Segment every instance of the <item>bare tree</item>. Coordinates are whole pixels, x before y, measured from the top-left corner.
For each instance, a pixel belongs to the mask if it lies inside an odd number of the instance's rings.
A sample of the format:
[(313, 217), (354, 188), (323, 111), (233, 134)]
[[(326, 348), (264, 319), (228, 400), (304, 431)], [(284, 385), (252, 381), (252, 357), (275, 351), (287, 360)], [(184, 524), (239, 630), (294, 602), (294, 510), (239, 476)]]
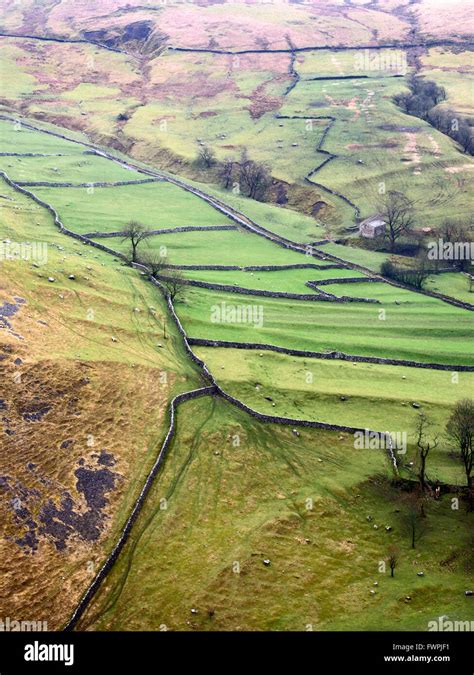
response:
[(424, 253), (422, 253), (415, 259), (413, 268), (410, 271), (405, 281), (415, 288), (423, 289), (428, 278), (433, 272), (433, 266)]
[(446, 426), (446, 430), (448, 435), (460, 452), (462, 462), (464, 467), (470, 499), (472, 500), (472, 487), (473, 449), (474, 427), (474, 399), (464, 399), (457, 402)]
[(171, 270), (171, 273), (165, 277), (162, 278), (161, 281), (165, 287), (168, 292), (170, 298), (173, 303), (178, 302), (183, 299), (184, 293), (184, 279), (182, 273), (178, 270)]
[(154, 251), (150, 250), (142, 253), (139, 258), (139, 262), (144, 265), (150, 270), (150, 274), (152, 277), (156, 277), (160, 275), (163, 271), (170, 264), (166, 256), (162, 256), (158, 253)]
[(412, 493), (405, 499), (405, 509), (402, 517), (405, 528), (409, 535), (412, 549), (416, 549), (416, 544), (424, 533), (425, 529), (424, 510), (423, 512), (422, 503), (417, 494)]
[(198, 165), (205, 168), (209, 168), (213, 166), (215, 162), (215, 154), (213, 149), (206, 145), (201, 145), (198, 149), (198, 156), (197, 161)]
[(248, 158), (247, 152), (243, 150), (240, 162), (240, 182), (247, 196), (253, 199), (260, 200), (264, 198), (267, 189), (271, 182), (271, 177), (268, 169), (266, 165), (254, 161)]
[(232, 184), (234, 164), (234, 159), (227, 157), (221, 167), (219, 171), (219, 176), (222, 182), (224, 189), (229, 189)]
[(399, 556), (398, 551), (395, 547), (391, 547), (388, 552), (387, 561), (389, 565), (391, 572), (391, 577), (394, 577), (394, 571), (398, 564)]
[(136, 221), (132, 220), (133, 221), (128, 222), (124, 231), (124, 236), (122, 241), (129, 240), (131, 244), (131, 262), (137, 262), (137, 248), (141, 241), (150, 235), (150, 231), (146, 229), (144, 225)]
[(413, 226), (414, 222), (414, 211), (413, 202), (400, 192), (390, 190), (380, 204), (379, 212), (387, 227), (387, 233), (390, 243), (390, 247), (393, 252), (395, 248), (396, 241), (403, 235), (409, 232)]
[(421, 414), (418, 419), (416, 425), (416, 431), (417, 437), (416, 441), (418, 450), (417, 452), (419, 461), (418, 470), (418, 474), (421, 492), (424, 493), (426, 486), (426, 464), (428, 456), (431, 450), (437, 447), (438, 443), (438, 436), (428, 437), (428, 431), (431, 424), (430, 420), (423, 414)]
[[(473, 239), (474, 232), (472, 222), (466, 222), (456, 219), (446, 219), (440, 229), (440, 236), (444, 242), (448, 242), (454, 245), (459, 244), (463, 246), (469, 246)], [(447, 262), (451, 265), (465, 271), (469, 270), (471, 263), (470, 256), (465, 256), (465, 258)]]
[(440, 236), (444, 241), (452, 243), (470, 241), (472, 238), (472, 225), (465, 223), (459, 219), (447, 218), (440, 227)]

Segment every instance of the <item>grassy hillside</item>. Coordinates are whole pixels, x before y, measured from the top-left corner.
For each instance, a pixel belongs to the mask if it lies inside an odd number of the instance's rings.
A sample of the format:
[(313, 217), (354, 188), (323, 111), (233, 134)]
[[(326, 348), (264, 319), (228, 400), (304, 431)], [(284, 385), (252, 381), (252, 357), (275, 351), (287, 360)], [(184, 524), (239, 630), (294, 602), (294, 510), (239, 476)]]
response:
[[(452, 512), (447, 499), (430, 504), (427, 522), (430, 528), (413, 551), (402, 523), (404, 504), (385, 478), (376, 475), (388, 472), (383, 451), (355, 451), (348, 435), (302, 430), (297, 438), (288, 428), (258, 424), (222, 402), (211, 403), (205, 399), (187, 404), (180, 413), (178, 439), (122, 557), (79, 625), (82, 630), (288, 630), (427, 630), (428, 621), (442, 614), (464, 619), (470, 613), (469, 598), (464, 597), (465, 574), (469, 564), (469, 533), (466, 514)], [(400, 562), (394, 580), (377, 570), (392, 544), (400, 548)]]
[[(392, 474), (385, 450), (356, 450), (350, 434), (260, 424), (221, 400), (207, 397), (178, 409), (178, 434), (127, 545), (79, 626), (83, 629), (279, 629), (426, 629), (428, 621), (442, 613), (466, 617), (465, 576), (470, 567), (467, 514), (451, 510), (448, 496), (426, 505), (428, 530), (415, 551), (411, 551), (403, 520), (407, 508), (400, 490), (390, 482)], [(31, 609), (53, 629), (62, 627), (116, 540), (160, 447), (168, 421), (166, 409), (173, 394), (200, 386), (202, 378), (186, 354), (160, 293), (139, 274), (113, 257), (59, 233), (46, 209), (2, 183), (0, 190), (0, 225), (3, 244), (47, 244), (47, 258), (3, 260), (0, 305), (2, 365), (8, 375), (0, 389), (4, 431), (3, 520), (5, 527), (0, 553), (0, 564), (9, 599), (2, 600), (8, 616)], [(354, 353), (450, 363), (472, 363), (470, 313), (438, 300), (382, 284), (331, 284), (333, 292), (378, 294), (382, 304), (304, 302), (222, 293), (187, 287), (176, 309), (191, 336), (266, 342), (316, 350), (336, 349)], [(416, 398), (440, 428), (455, 400), (472, 391), (472, 374), (462, 373), (456, 385), (449, 372), (325, 362), (317, 363), (314, 387), (299, 382), (309, 360), (211, 348), (199, 350), (224, 388), (262, 411), (332, 422), (408, 429), (416, 417), (411, 402)], [(149, 225), (220, 224), (223, 216), (200, 199), (166, 182), (121, 188), (30, 188), (56, 208), (67, 226), (79, 231), (120, 229), (132, 214)], [(164, 245), (172, 263), (253, 265), (322, 262), (282, 247), (239, 228), (235, 231), (190, 232), (151, 237), (147, 242), (153, 249)], [(348, 269), (191, 273), (189, 277), (302, 293), (306, 280), (359, 275)], [(36, 132), (10, 131), (4, 133), (13, 152), (57, 150), (62, 180), (78, 183), (100, 166), (82, 167), (81, 146)], [(262, 307), (263, 325), (212, 322), (211, 307), (222, 302)], [(433, 455), (430, 477), (459, 483), (459, 458), (440, 449)], [(394, 581), (376, 571), (392, 543), (401, 549), (400, 569)], [(35, 175), (35, 161), (25, 161), (20, 173), (23, 180)], [(19, 171), (20, 163), (2, 155), (0, 169)], [(413, 480), (415, 469), (407, 463), (401, 474)], [(127, 245), (118, 238), (106, 242), (123, 251)], [(114, 176), (114, 165), (101, 163), (107, 176)], [(279, 224), (296, 228), (296, 219)], [(278, 209), (262, 212), (277, 217)]]
[[(93, 139), (175, 173), (204, 181), (219, 189), (218, 166), (204, 173), (194, 162), (201, 143), (209, 144), (219, 162), (229, 157), (237, 161), (245, 148), (254, 160), (266, 163), (279, 181), (289, 207), (304, 214), (310, 220), (290, 226), (295, 234), (320, 238), (320, 232), (338, 235), (354, 225), (354, 209), (332, 192), (339, 192), (355, 203), (365, 217), (377, 211), (381, 188), (401, 190), (416, 202), (417, 226), (441, 226), (447, 209), (454, 209), (459, 218), (470, 218), (469, 192), (472, 185), (472, 158), (462, 154), (454, 142), (421, 120), (401, 113), (391, 98), (404, 90), (414, 64), (411, 52), (403, 48), (404, 40), (413, 40), (412, 28), (418, 25), (419, 35), (446, 37), (446, 26), (456, 22), (454, 41), (461, 41), (470, 23), (458, 20), (460, 7), (453, 7), (452, 15), (433, 27), (423, 2), (415, 7), (393, 1), (378, 6), (337, 6), (337, 11), (320, 2), (309, 11), (307, 6), (284, 7), (280, 15), (268, 7), (238, 3), (193, 7), (159, 7), (149, 12), (132, 2), (97, 17), (94, 7), (71, 8), (60, 5), (37, 16), (36, 34), (88, 35), (91, 29), (123, 52), (114, 53), (90, 44), (52, 43), (16, 38), (2, 38), (1, 70), (5, 73), (2, 106), (92, 135)], [(418, 57), (421, 72), (447, 88), (448, 99), (442, 105), (469, 116), (470, 53), (465, 46), (434, 46)], [(150, 22), (157, 32), (142, 40), (127, 39), (127, 26)], [(14, 31), (27, 17), (7, 9), (4, 18), (6, 30)], [(244, 48), (257, 50), (253, 53), (180, 52), (173, 47), (237, 51)], [(293, 64), (289, 47), (315, 46), (319, 49), (295, 53)], [(397, 40), (400, 48), (370, 49)], [(317, 170), (328, 157), (320, 149), (338, 156)], [(281, 192), (274, 189), (269, 198), (281, 200)], [(237, 176), (228, 199), (235, 199)], [(304, 179), (309, 175), (320, 185), (312, 185)], [(299, 119), (281, 119), (280, 115), (296, 115)], [(320, 49), (337, 45), (351, 49)], [(327, 135), (328, 118), (335, 120)], [(275, 229), (283, 226), (276, 217)], [(255, 35), (263, 29), (265, 37)]]
[[(297, 301), (275, 298), (264, 298), (198, 289), (187, 290), (186, 301), (179, 306), (179, 313), (189, 334), (195, 337), (252, 342), (263, 342), (285, 347), (315, 351), (343, 351), (349, 353), (429, 362), (473, 364), (472, 341), (472, 319), (468, 312), (433, 299), (417, 295), (417, 301), (397, 305), (393, 301), (380, 304), (338, 303), (319, 301)], [(263, 325), (257, 326), (251, 322), (223, 321), (212, 323), (212, 308), (222, 304), (230, 306), (245, 305), (260, 308)]]
[[(89, 249), (57, 232), (48, 213), (1, 182), (0, 188), (0, 239), (14, 243), (35, 242), (48, 259), (8, 260), (1, 261), (0, 316), (0, 353), (3, 375), (0, 385), (2, 416), (2, 536), (0, 550), (2, 612), (7, 616), (33, 617), (47, 621), (50, 629), (60, 629), (115, 541), (152, 464), (165, 432), (168, 400), (174, 393), (196, 387), (201, 378), (184, 355), (181, 340), (167, 317), (161, 296), (132, 270), (120, 266), (109, 256)], [(18, 308), (12, 316), (7, 315), (10, 306)], [(164, 322), (169, 339), (163, 339)]]
[[(366, 363), (358, 363), (312, 359), (256, 350), (199, 347), (195, 350), (212, 370), (223, 389), (258, 411), (268, 414), (357, 427), (361, 426), (380, 431), (404, 431), (412, 443), (415, 437), (415, 425), (421, 410), (433, 421), (439, 434), (443, 434), (446, 421), (455, 402), (462, 396), (462, 392), (474, 390), (474, 374), (461, 372), (456, 379), (450, 371), (428, 371), (414, 368)], [(451, 461), (458, 469), (458, 480), (462, 482), (461, 465), (451, 457)], [(419, 404), (420, 408), (413, 408), (413, 403)], [(444, 452), (448, 454), (445, 443)]]

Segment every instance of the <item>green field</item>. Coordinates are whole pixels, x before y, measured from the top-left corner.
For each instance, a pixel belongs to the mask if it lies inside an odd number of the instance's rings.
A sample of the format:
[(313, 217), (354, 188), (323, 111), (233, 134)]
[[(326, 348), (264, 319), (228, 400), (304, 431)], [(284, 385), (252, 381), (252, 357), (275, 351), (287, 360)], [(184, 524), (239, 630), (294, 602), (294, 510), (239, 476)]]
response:
[[(214, 373), (223, 389), (259, 412), (268, 414), (356, 427), (365, 427), (380, 431), (405, 431), (411, 443), (414, 439), (415, 423), (421, 411), (413, 407), (412, 402), (418, 403), (436, 426), (437, 432), (442, 433), (450, 410), (462, 394), (474, 394), (474, 373), (460, 373), (453, 379), (453, 372), (428, 370), (406, 367), (297, 357), (265, 351), (207, 347), (197, 347), (197, 353)], [(456, 463), (461, 481), (460, 465)]]
[(445, 87), (448, 97), (447, 102), (442, 103), (441, 107), (449, 107), (466, 116), (472, 115), (474, 108), (472, 93), (474, 82), (474, 63), (472, 51), (466, 51), (458, 49), (451, 49), (444, 47), (436, 47), (429, 50), (422, 58), (422, 72), (429, 79), (435, 80), (438, 85)]
[(391, 256), (387, 253), (385, 253), (358, 248), (351, 246), (344, 246), (340, 244), (333, 243), (329, 243), (317, 248), (323, 253), (327, 253), (364, 267), (376, 272), (380, 272), (381, 264)]
[[(316, 281), (320, 279), (325, 279), (351, 277), (364, 277), (361, 273), (346, 269), (330, 269), (326, 270), (310, 269), (291, 269), (278, 271), (212, 271), (203, 270), (197, 271), (187, 270), (184, 275), (190, 279), (201, 280), (210, 283), (232, 285), (253, 289), (294, 293), (306, 293), (317, 292), (305, 285), (307, 281)], [(319, 260), (314, 262), (319, 265)]]
[[(83, 150), (81, 146), (71, 143), (58, 137), (39, 133), (22, 126), (20, 121), (16, 122), (0, 120), (0, 126), (1, 152), (20, 153), (68, 154), (82, 154)], [(4, 157), (2, 161), (6, 161)]]
[(470, 290), (471, 287), (469, 278), (465, 274), (455, 272), (451, 273), (444, 273), (436, 275), (432, 275), (427, 281), (426, 289), (447, 295), (467, 303), (474, 304), (474, 292)]
[[(16, 182), (26, 181), (30, 182), (41, 181), (53, 182), (88, 183), (142, 180), (147, 177), (135, 171), (126, 169), (104, 158), (88, 154), (68, 154), (67, 156), (51, 157), (11, 157), (5, 158), (5, 165), (8, 175)], [(71, 182), (71, 176), (75, 178)]]
[(35, 194), (48, 203), (54, 204), (65, 226), (78, 233), (122, 231), (129, 220), (137, 220), (150, 229), (154, 229), (192, 225), (204, 226), (222, 224), (229, 224), (230, 220), (193, 195), (167, 182), (157, 182), (148, 184), (123, 186), (110, 188), (94, 188), (92, 192), (88, 189), (66, 188), (62, 189), (39, 187), (34, 189)]
[[(153, 236), (145, 240), (143, 250), (148, 249), (152, 251), (166, 250), (169, 260), (172, 264), (187, 265), (191, 264), (218, 265), (274, 265), (302, 263), (312, 259), (293, 251), (275, 245), (259, 236), (245, 230), (238, 231), (180, 232)], [(128, 249), (128, 243), (118, 239), (108, 240), (109, 245), (120, 252)], [(194, 224), (194, 216), (190, 215), (187, 224)]]
[[(288, 428), (259, 424), (224, 403), (203, 400), (186, 404), (179, 416), (177, 440), (125, 550), (80, 623), (80, 630), (283, 630), (427, 630), (428, 622), (441, 614), (465, 619), (470, 613), (469, 599), (464, 596), (469, 543), (468, 516), (460, 511), (454, 516), (448, 499), (429, 504), (428, 531), (413, 552), (402, 522), (404, 508), (398, 493), (381, 475), (389, 469), (383, 451), (354, 450), (351, 436), (304, 429), (296, 438)], [(377, 569), (392, 544), (400, 548), (400, 562), (394, 580)], [(455, 551), (455, 563), (441, 565)], [(231, 439), (238, 437), (241, 445), (234, 447)], [(421, 569), (426, 578), (416, 576)]]
[(396, 303), (407, 305), (428, 305), (433, 307), (433, 300), (415, 292), (392, 286), (388, 283), (370, 282), (362, 283), (358, 282), (353, 284), (347, 283), (337, 283), (324, 285), (323, 290), (338, 296), (347, 296), (357, 298), (370, 298), (378, 300), (383, 306), (392, 305)]
[[(227, 340), (268, 343), (278, 346), (315, 351), (341, 351), (351, 354), (454, 364), (474, 365), (474, 353), (472, 349), (472, 319), (468, 312), (430, 298), (413, 303), (396, 304), (336, 303), (320, 301), (297, 301), (213, 292), (193, 288), (187, 290), (186, 302), (179, 305), (178, 312), (188, 333), (193, 337)], [(219, 322), (211, 323), (213, 308), (220, 307), (223, 302), (228, 306), (251, 305), (262, 318), (262, 326), (258, 327), (259, 320), (246, 323)]]

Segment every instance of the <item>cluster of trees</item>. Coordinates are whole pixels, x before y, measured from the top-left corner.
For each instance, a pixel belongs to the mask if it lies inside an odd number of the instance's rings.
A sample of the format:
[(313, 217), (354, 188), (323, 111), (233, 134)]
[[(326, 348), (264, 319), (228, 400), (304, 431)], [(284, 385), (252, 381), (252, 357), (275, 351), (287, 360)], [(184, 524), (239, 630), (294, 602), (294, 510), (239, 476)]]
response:
[[(389, 243), (390, 251), (395, 253), (398, 240), (411, 234), (415, 221), (414, 203), (403, 193), (396, 191), (389, 191), (384, 196), (378, 206), (380, 216), (386, 224), (385, 236)], [(402, 267), (390, 261), (382, 263), (381, 271), (384, 276), (419, 289), (422, 289), (431, 271), (425, 255), (420, 255), (415, 259), (413, 267), (408, 268)]]
[(458, 143), (466, 154), (474, 155), (474, 136), (471, 127), (466, 119), (461, 117), (451, 109), (440, 109), (434, 108), (428, 114), (427, 119), (431, 125), (443, 133), (449, 136)]
[[(137, 263), (141, 264), (147, 267), (150, 273), (150, 276), (160, 280), (165, 287), (172, 301), (177, 302), (183, 298), (184, 290), (184, 280), (180, 270), (176, 270), (169, 267), (170, 263), (166, 255), (162, 255), (158, 252), (150, 250), (138, 251), (138, 247), (145, 239), (151, 235), (151, 231), (138, 221), (130, 221), (125, 228), (122, 241), (129, 241), (130, 245), (129, 253), (128, 257), (130, 264)], [(166, 276), (162, 275), (166, 269)]]
[(432, 272), (431, 268), (428, 264), (425, 256), (420, 254), (416, 259), (413, 267), (408, 268), (397, 265), (390, 261), (385, 261), (381, 266), (381, 272), (383, 276), (408, 285), (421, 290), (424, 286), (427, 279)]
[(394, 96), (395, 103), (406, 113), (426, 120), (430, 110), (439, 103), (446, 99), (446, 92), (444, 88), (437, 85), (434, 81), (428, 80), (417, 75), (413, 75), (408, 79), (409, 92), (405, 92)]
[(433, 81), (414, 74), (408, 81), (410, 91), (393, 96), (395, 102), (405, 113), (418, 117), (427, 121), (433, 126), (459, 143), (465, 153), (474, 155), (474, 137), (467, 121), (451, 110), (443, 108), (437, 108), (438, 104), (447, 99), (444, 87), (438, 85)]
[(263, 202), (267, 191), (271, 183), (271, 178), (269, 169), (265, 164), (249, 159), (245, 149), (242, 153), (238, 166), (239, 177), (238, 182), (241, 190), (246, 196)]
[[(402, 525), (409, 538), (411, 548), (415, 549), (418, 542), (427, 529), (427, 516), (425, 510), (425, 505), (433, 493), (426, 474), (427, 461), (431, 451), (439, 445), (439, 438), (432, 433), (432, 425), (429, 419), (422, 413), (416, 424), (415, 434), (416, 438), (418, 482), (417, 488), (403, 497)], [(467, 487), (467, 510), (472, 510), (474, 506), (473, 499), (473, 479), (472, 474), (474, 459), (473, 451), (474, 429), (474, 399), (464, 399), (457, 402), (446, 425), (446, 434), (453, 448), (458, 452), (465, 472)], [(399, 563), (399, 550), (395, 547), (390, 547), (386, 560), (391, 571), (392, 578)], [(439, 497), (439, 492), (435, 489), (434, 493), (435, 497)]]
[[(470, 246), (474, 236), (474, 229), (472, 223), (466, 223), (456, 219), (446, 219), (439, 231), (439, 237), (443, 242), (443, 244), (452, 244), (454, 250), (458, 244), (463, 247)], [(463, 257), (455, 256), (451, 260), (449, 256), (444, 256), (442, 263), (442, 267), (452, 266), (461, 271), (471, 271), (472, 267), (472, 262), (469, 254)]]
[[(386, 193), (381, 199), (378, 205), (378, 211), (380, 218), (386, 223), (385, 242), (387, 239), (391, 253), (400, 252), (402, 238), (405, 248), (412, 248), (416, 256), (411, 267), (404, 267), (389, 261), (382, 263), (381, 273), (387, 277), (422, 290), (429, 275), (438, 271), (440, 266), (445, 267), (452, 266), (459, 270), (468, 271), (472, 270), (470, 256), (453, 256), (443, 255), (443, 251), (439, 251), (437, 256), (433, 256), (426, 245), (413, 231), (416, 220), (416, 215), (413, 201), (401, 192), (392, 190)], [(443, 245), (452, 244), (454, 249), (458, 245), (466, 249), (473, 240), (473, 229), (472, 224), (452, 219), (447, 219), (439, 230), (438, 239)], [(437, 242), (430, 243), (438, 245)]]
[[(239, 192), (250, 198), (260, 201), (264, 201), (266, 197), (267, 191), (272, 181), (269, 168), (263, 163), (250, 159), (246, 150), (244, 148), (238, 162), (231, 157), (225, 158), (218, 168), (218, 177), (224, 189), (229, 189), (238, 187)], [(203, 143), (199, 147), (196, 162), (197, 166), (208, 170), (217, 164), (213, 149)]]

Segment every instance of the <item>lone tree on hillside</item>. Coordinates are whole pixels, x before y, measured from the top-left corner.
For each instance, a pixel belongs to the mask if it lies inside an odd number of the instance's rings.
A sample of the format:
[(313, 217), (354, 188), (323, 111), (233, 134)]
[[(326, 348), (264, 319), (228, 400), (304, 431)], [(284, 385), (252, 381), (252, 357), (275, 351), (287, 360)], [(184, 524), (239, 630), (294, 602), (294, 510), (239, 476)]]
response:
[(168, 292), (170, 298), (173, 303), (178, 302), (183, 299), (184, 293), (184, 279), (181, 272), (178, 270), (171, 270), (170, 274), (160, 280), (163, 284)]
[[(423, 414), (421, 414), (416, 423), (416, 433), (417, 437), (416, 441), (418, 450), (417, 452), (419, 461), (418, 470), (418, 474), (421, 492), (424, 493), (426, 486), (426, 464), (428, 456), (431, 450), (437, 447), (438, 443), (438, 436), (428, 436), (428, 431), (431, 425), (429, 419)], [(423, 512), (423, 507), (420, 508)]]
[(416, 288), (420, 289), (424, 288), (426, 282), (433, 271), (432, 266), (429, 262), (426, 255), (422, 253), (417, 258), (415, 262), (411, 276), (411, 285)]
[(156, 277), (160, 275), (163, 271), (170, 264), (166, 256), (162, 256), (158, 253), (153, 251), (145, 251), (140, 255), (139, 262), (144, 265), (150, 270), (150, 274), (152, 277)]
[(150, 235), (150, 231), (146, 229), (144, 225), (136, 221), (132, 220), (126, 226), (124, 232), (124, 236), (122, 241), (129, 240), (131, 244), (131, 262), (137, 262), (137, 249), (140, 242)]
[(414, 222), (414, 211), (413, 202), (402, 193), (397, 191), (389, 191), (380, 204), (379, 212), (387, 227), (387, 235), (389, 239), (391, 251), (394, 251), (396, 242), (402, 235), (406, 234), (412, 229)]
[(198, 151), (197, 164), (204, 168), (211, 168), (215, 163), (215, 154), (213, 149), (206, 145), (201, 145), (203, 146), (199, 146)]
[(409, 535), (412, 549), (416, 549), (416, 544), (425, 532), (425, 516), (422, 501), (416, 493), (410, 493), (405, 501), (405, 509), (402, 517), (403, 523), (407, 532)]
[(389, 551), (388, 552), (387, 561), (389, 565), (391, 572), (391, 577), (394, 577), (394, 573), (396, 566), (397, 568), (399, 557), (398, 551), (399, 550), (394, 547), (390, 547)]
[(472, 506), (472, 493), (473, 489), (472, 480), (473, 456), (474, 420), (474, 400), (470, 399), (464, 399), (457, 402), (446, 426), (446, 430), (448, 435), (460, 452), (461, 458), (465, 471), (470, 502)]

